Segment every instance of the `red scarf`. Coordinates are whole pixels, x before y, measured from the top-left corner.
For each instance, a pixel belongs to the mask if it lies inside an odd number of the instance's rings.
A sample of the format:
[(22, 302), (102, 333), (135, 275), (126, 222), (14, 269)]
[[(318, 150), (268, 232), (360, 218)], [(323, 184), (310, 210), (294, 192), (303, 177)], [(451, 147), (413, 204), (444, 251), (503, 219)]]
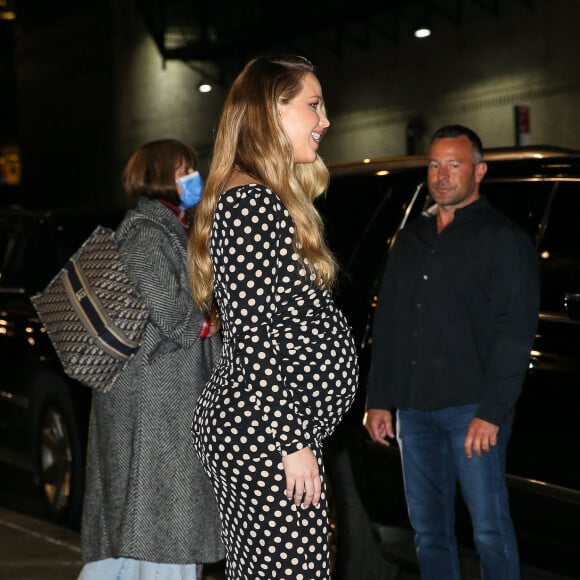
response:
[(158, 199), (161, 203), (171, 210), (176, 216), (179, 222), (183, 227), (187, 234), (191, 227), (191, 220), (189, 214), (183, 209), (178, 207), (163, 199)]

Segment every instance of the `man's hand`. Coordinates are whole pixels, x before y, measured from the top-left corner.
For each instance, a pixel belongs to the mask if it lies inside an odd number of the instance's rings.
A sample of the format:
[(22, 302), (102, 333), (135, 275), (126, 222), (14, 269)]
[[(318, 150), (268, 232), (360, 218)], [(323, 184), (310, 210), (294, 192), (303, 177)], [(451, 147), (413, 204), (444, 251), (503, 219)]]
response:
[(373, 441), (386, 446), (390, 446), (391, 444), (387, 437), (391, 439), (395, 438), (392, 413), (389, 411), (381, 409), (369, 409), (365, 415), (363, 423)]
[(308, 507), (312, 505), (316, 507), (319, 503), (321, 495), (321, 481), (318, 463), (315, 456), (309, 446), (304, 448), (281, 458), (282, 459), (286, 480), (286, 496), (288, 500), (293, 501), (298, 506)]
[(469, 425), (464, 443), (465, 452), (467, 457), (471, 459), (473, 451), (478, 456), (482, 456), (482, 451), (489, 452), (492, 446), (497, 445), (497, 435), (499, 431), (498, 426), (476, 417), (474, 417)]

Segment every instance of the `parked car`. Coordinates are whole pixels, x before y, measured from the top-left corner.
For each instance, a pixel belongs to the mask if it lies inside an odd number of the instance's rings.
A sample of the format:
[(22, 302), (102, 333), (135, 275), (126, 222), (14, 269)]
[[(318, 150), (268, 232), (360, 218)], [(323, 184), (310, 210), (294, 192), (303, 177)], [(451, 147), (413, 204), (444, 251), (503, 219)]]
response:
[[(580, 409), (576, 401), (580, 392), (580, 152), (548, 147), (487, 150), (485, 156), (489, 168), (480, 192), (530, 234), (538, 250), (541, 278), (541, 311), (535, 344), (530, 354), (529, 371), (517, 406), (507, 465), (512, 514), (524, 562), (580, 578), (580, 564), (576, 553), (580, 542)], [(365, 385), (372, 349), (372, 325), (378, 290), (390, 248), (405, 223), (433, 206), (425, 184), (427, 160), (421, 156), (363, 161), (332, 167), (330, 189), (319, 203), (326, 223), (329, 241), (343, 269), (335, 295), (350, 321), (359, 350), (361, 371), (361, 386), (353, 409), (327, 447), (327, 463), (337, 509), (337, 577), (374, 580), (387, 577), (384, 568), (385, 557), (398, 558), (385, 539), (393, 529), (410, 529), (405, 504), (399, 452), (396, 444), (387, 449), (371, 441), (362, 425), (365, 406)], [(457, 519), (458, 534), (463, 546), (472, 547), (470, 522), (459, 496)]]
[[(580, 153), (554, 147), (487, 150), (485, 155), (489, 168), (480, 191), (524, 229), (535, 240), (540, 261), (542, 300), (536, 343), (530, 354), (529, 372), (517, 408), (508, 458), (508, 477), (512, 512), (524, 562), (580, 578), (577, 550), (580, 538), (580, 412), (576, 401), (580, 380)], [(385, 580), (390, 574), (389, 561), (401, 559), (401, 551), (392, 546), (393, 531), (409, 531), (397, 445), (385, 448), (370, 441), (362, 424), (365, 405), (365, 382), (372, 350), (372, 322), (378, 288), (390, 248), (401, 226), (432, 206), (425, 184), (426, 157), (412, 156), (350, 163), (332, 167), (330, 191), (318, 202), (327, 227), (329, 242), (343, 267), (335, 293), (352, 326), (360, 357), (361, 385), (355, 404), (326, 448), (326, 465), (331, 496), (332, 546), (336, 549), (333, 580)], [(114, 226), (121, 215), (52, 215), (0, 210), (0, 360), (4, 372), (0, 378), (0, 460), (9, 460), (35, 472), (55, 519), (72, 522), (80, 513), (90, 398), (89, 390), (65, 376), (28, 298), (43, 287), (98, 223)], [(462, 546), (472, 546), (469, 519), (458, 497), (458, 531)]]
[(113, 226), (120, 220), (120, 212), (71, 211), (54, 213), (28, 211), (16, 208), (1, 208), (0, 213), (0, 363), (2, 370), (0, 377), (0, 461), (12, 463), (33, 473), (53, 518), (57, 521), (75, 524), (79, 520), (84, 482), (85, 451), (90, 404), (90, 390), (65, 375), (54, 350), (30, 302), (30, 296), (43, 289), (94, 228), (98, 224)]

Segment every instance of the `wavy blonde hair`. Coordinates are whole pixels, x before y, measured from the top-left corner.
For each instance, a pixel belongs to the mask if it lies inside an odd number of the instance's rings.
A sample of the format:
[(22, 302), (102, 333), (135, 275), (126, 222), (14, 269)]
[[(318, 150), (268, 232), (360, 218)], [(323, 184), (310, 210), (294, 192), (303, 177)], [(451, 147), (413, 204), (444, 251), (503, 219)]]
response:
[(213, 271), (208, 249), (209, 238), (218, 199), (236, 167), (274, 191), (286, 207), (295, 224), (295, 246), (308, 272), (320, 287), (330, 287), (335, 279), (336, 263), (324, 240), (322, 220), (312, 201), (327, 189), (329, 181), (328, 169), (319, 155), (313, 163), (294, 163), (293, 147), (284, 130), (278, 112), (278, 104), (288, 102), (302, 90), (304, 75), (314, 72), (314, 66), (303, 57), (266, 58), (260, 57), (250, 61), (234, 81), (226, 99), (217, 131), (210, 169), (202, 199), (196, 208), (195, 218), (189, 244), (189, 256), (193, 295), (196, 302), (202, 309), (209, 310), (213, 299)]

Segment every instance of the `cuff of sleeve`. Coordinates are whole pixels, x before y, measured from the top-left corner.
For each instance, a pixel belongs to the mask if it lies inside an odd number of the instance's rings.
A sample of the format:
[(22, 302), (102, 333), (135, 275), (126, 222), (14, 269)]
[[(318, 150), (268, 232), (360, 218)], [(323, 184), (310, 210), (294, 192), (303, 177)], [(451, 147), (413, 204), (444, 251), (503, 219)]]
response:
[(510, 411), (496, 404), (489, 402), (482, 402), (480, 405), (476, 413), (477, 417), (495, 425), (500, 426), (505, 419), (510, 415)]
[(282, 457), (289, 455), (302, 449), (308, 446), (308, 443), (304, 441), (294, 441), (283, 444), (285, 445), (277, 444), (278, 451)]
[(366, 401), (366, 409), (381, 409), (390, 410), (393, 408), (393, 404), (389, 397), (386, 393), (382, 392), (368, 391)]

